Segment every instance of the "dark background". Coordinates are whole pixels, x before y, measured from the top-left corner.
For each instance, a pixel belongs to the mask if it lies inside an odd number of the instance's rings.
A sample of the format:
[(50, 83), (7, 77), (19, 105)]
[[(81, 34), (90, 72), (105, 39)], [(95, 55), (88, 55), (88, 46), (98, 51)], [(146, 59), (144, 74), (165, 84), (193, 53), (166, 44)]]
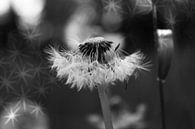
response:
[[(87, 121), (87, 116), (91, 114), (101, 114), (99, 101), (96, 89), (92, 91), (83, 88), (79, 93), (76, 89), (71, 89), (60, 81), (53, 81), (48, 83), (49, 77), (55, 78), (55, 74), (49, 70), (49, 64), (47, 60), (47, 54), (43, 53), (49, 44), (64, 46), (65, 49), (68, 49), (64, 37), (63, 28), (67, 23), (76, 10), (83, 2), (79, 2), (72, 0), (47, 0), (44, 9), (44, 16), (41, 22), (40, 29), (41, 33), (38, 38), (29, 39), (25, 37), (18, 26), (18, 18), (13, 9), (9, 13), (5, 18), (4, 22), (0, 23), (0, 57), (7, 64), (2, 64), (0, 68), (0, 76), (14, 72), (16, 66), (26, 67), (31, 69), (33, 75), (33, 69), (40, 65), (43, 68), (39, 74), (32, 77), (25, 83), (13, 77), (14, 82), (13, 86), (16, 91), (20, 92), (21, 87), (24, 87), (24, 90), (30, 90), (30, 100), (38, 102), (44, 107), (45, 111), (48, 116), (51, 129), (89, 129), (96, 128)], [(167, 129), (195, 129), (195, 66), (194, 58), (195, 54), (194, 48), (195, 34), (195, 13), (194, 15), (195, 4), (191, 1), (184, 0), (184, 2), (176, 0), (171, 4), (165, 0), (158, 4), (158, 22), (157, 27), (163, 29), (174, 27), (173, 34), (175, 49), (170, 70), (164, 88), (165, 97)], [(161, 129), (160, 118), (160, 107), (157, 77), (157, 58), (156, 47), (154, 42), (152, 13), (134, 13), (132, 9), (136, 3), (125, 0), (121, 2), (123, 13), (121, 13), (122, 19), (120, 26), (113, 30), (108, 28), (115, 27), (115, 23), (110, 23), (111, 27), (107, 27), (102, 24), (101, 20), (103, 13), (103, 5), (101, 1), (93, 0), (92, 6), (97, 12), (97, 18), (89, 24), (100, 26), (104, 32), (113, 33), (119, 33), (123, 35), (125, 39), (125, 51), (132, 53), (140, 49), (151, 62), (150, 72), (141, 71), (137, 78), (131, 77), (128, 83), (127, 89), (125, 90), (125, 83), (116, 83), (111, 89), (113, 95), (121, 96), (130, 108), (129, 109), (132, 113), (136, 111), (136, 106), (143, 103), (146, 107), (146, 111), (143, 119), (146, 124), (145, 129)], [(0, 92), (0, 96), (6, 103), (11, 101), (16, 97), (13, 93), (8, 93), (5, 89), (1, 88)], [(48, 88), (46, 95), (40, 95), (34, 94), (34, 87), (38, 87), (40, 83), (44, 85)], [(175, 17), (175, 22), (173, 26), (167, 23), (166, 18), (168, 9), (172, 10)], [(15, 59), (11, 58), (10, 50), (13, 50), (14, 46), (23, 54)], [(3, 108), (4, 104), (1, 104), (1, 111)]]

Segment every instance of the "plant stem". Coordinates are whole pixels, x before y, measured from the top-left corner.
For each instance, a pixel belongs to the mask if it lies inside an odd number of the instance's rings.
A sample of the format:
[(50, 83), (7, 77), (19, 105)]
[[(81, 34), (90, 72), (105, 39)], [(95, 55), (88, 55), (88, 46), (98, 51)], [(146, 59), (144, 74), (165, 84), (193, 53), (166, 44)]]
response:
[(158, 47), (158, 38), (156, 30), (157, 32), (157, 8), (155, 2), (157, 1), (153, 0), (152, 5), (152, 16), (153, 26), (153, 30), (154, 32), (153, 33), (155, 46)]
[(107, 96), (106, 87), (108, 86), (98, 86), (98, 93), (100, 101), (103, 114), (105, 126), (105, 129), (113, 129), (112, 120), (112, 119), (109, 102), (108, 95)]
[(165, 109), (164, 96), (164, 91), (163, 86), (164, 88), (164, 84), (163, 80), (160, 79), (159, 82), (159, 86), (160, 100), (161, 114), (161, 115), (162, 129), (166, 129), (165, 115)]
[[(164, 91), (163, 86), (164, 88), (164, 84), (163, 80), (159, 79), (159, 86), (160, 100), (161, 116), (162, 129), (166, 129), (165, 116), (165, 111), (164, 96)], [(157, 0), (152, 0), (152, 18), (153, 22), (154, 38), (155, 46), (158, 47), (158, 42), (157, 27), (157, 19), (158, 21), (157, 14), (157, 8), (156, 3), (159, 1)]]

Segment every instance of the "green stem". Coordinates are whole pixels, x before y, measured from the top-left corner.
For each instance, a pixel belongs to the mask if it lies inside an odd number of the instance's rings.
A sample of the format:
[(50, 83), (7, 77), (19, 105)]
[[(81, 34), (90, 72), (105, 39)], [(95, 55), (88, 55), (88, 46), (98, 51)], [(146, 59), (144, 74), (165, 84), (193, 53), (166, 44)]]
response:
[(108, 95), (107, 96), (106, 87), (108, 86), (98, 86), (98, 93), (100, 101), (103, 114), (105, 126), (105, 129), (113, 129), (112, 120), (112, 119), (109, 102)]

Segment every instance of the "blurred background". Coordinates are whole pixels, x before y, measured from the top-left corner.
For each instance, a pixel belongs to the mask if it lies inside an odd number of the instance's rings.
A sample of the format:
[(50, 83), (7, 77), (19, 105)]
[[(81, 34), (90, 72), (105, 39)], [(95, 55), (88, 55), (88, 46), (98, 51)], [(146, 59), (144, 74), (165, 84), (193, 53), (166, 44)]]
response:
[(157, 77), (157, 46), (154, 41), (154, 26), (160, 29), (173, 29), (173, 39), (175, 48), (171, 67), (164, 87), (165, 97), (165, 106), (167, 129), (195, 129), (195, 62), (194, 58), (195, 54), (194, 48), (195, 36), (195, 2), (192, 0), (162, 0), (156, 1), (157, 9), (157, 24), (155, 24), (152, 12), (152, 1), (148, 0), (46, 0), (0, 0), (0, 114), (0, 129), (99, 129), (103, 129), (103, 120), (101, 116), (101, 109), (96, 89), (92, 90), (84, 89), (79, 92), (75, 89), (71, 89), (62, 81), (56, 80), (55, 73), (49, 69), (48, 55), (44, 52), (50, 44), (68, 50), (75, 49), (79, 43), (90, 37), (97, 36), (102, 36), (116, 44), (121, 43), (120, 48), (130, 53), (140, 50), (145, 54), (146, 60), (151, 62), (150, 72), (141, 71), (137, 78), (132, 77), (125, 83), (117, 82), (111, 88), (111, 96), (110, 100), (114, 124), (115, 129), (161, 129), (160, 114), (160, 107)]

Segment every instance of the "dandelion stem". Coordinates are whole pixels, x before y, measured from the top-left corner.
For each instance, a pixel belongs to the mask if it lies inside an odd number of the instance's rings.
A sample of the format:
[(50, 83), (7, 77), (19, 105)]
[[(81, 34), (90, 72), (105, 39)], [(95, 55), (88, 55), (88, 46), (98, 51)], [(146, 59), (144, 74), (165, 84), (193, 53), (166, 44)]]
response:
[(166, 129), (165, 115), (165, 108), (164, 95), (164, 91), (163, 86), (164, 88), (164, 84), (163, 80), (159, 79), (159, 86), (160, 100), (161, 116), (162, 128), (162, 129)]
[[(158, 0), (152, 0), (152, 18), (153, 22), (154, 38), (154, 42), (156, 47), (158, 47), (158, 37), (157, 32), (158, 22), (157, 11), (157, 7), (156, 2), (157, 4)], [(160, 100), (161, 116), (162, 129), (166, 129), (165, 118), (165, 113), (164, 106), (165, 108), (164, 101), (164, 90), (163, 92), (164, 83), (162, 79), (159, 79), (159, 86)]]
[(98, 93), (100, 101), (103, 114), (105, 126), (105, 129), (113, 129), (111, 114), (110, 108), (109, 105), (109, 101), (107, 92), (106, 87), (107, 86), (98, 86)]

